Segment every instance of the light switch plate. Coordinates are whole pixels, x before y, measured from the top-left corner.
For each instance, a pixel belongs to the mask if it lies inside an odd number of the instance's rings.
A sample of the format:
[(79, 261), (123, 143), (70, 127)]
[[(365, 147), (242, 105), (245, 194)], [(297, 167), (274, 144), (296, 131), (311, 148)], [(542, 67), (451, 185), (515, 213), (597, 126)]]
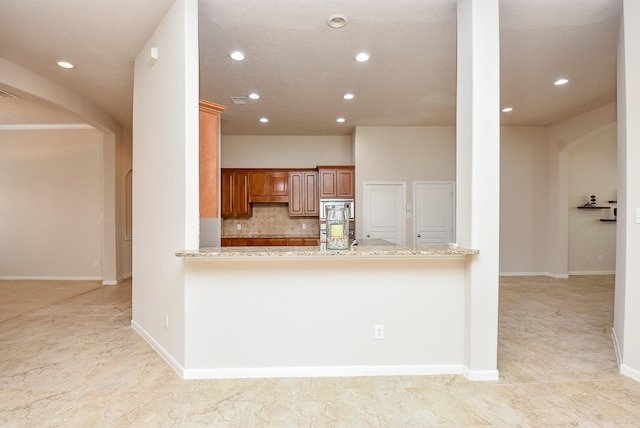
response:
[(636, 224), (640, 224), (640, 208), (636, 208), (636, 212), (635, 221)]

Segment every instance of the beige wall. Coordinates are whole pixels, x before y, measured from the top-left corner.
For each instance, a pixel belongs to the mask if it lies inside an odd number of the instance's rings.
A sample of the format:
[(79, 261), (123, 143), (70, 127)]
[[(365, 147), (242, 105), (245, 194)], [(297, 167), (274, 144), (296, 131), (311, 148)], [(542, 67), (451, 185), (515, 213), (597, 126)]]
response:
[(502, 274), (523, 275), (549, 272), (546, 263), (546, 248), (549, 244), (546, 239), (547, 222), (549, 207), (546, 195), (549, 184), (548, 177), (547, 154), (548, 148), (546, 127), (501, 127), (501, 187), (500, 210), (500, 270)]
[(221, 137), (221, 168), (314, 168), (319, 165), (348, 165), (353, 164), (351, 136), (226, 136)]
[[(455, 128), (451, 126), (417, 127), (377, 127), (364, 126), (356, 128), (354, 144), (356, 171), (356, 207), (363, 204), (363, 186), (365, 181), (385, 180), (406, 182), (406, 204), (413, 204), (413, 181), (455, 181), (456, 148), (455, 135)], [(406, 243), (413, 243), (413, 218), (406, 218)], [(356, 209), (356, 224), (363, 224), (362, 210)], [(357, 227), (356, 237), (361, 238), (362, 229)]]
[(101, 224), (102, 204), (102, 133), (94, 130), (26, 130), (22, 131), (0, 131), (0, 277), (40, 278), (53, 279), (102, 279), (102, 228)]
[(592, 194), (596, 196), (598, 205), (609, 205), (613, 207), (618, 205), (608, 203), (609, 200), (617, 200), (617, 158), (616, 129), (612, 126), (587, 138), (569, 151), (569, 274), (614, 273), (615, 267), (616, 223), (601, 222), (600, 218), (613, 218), (613, 208), (606, 210), (577, 209), (577, 206), (584, 204)]

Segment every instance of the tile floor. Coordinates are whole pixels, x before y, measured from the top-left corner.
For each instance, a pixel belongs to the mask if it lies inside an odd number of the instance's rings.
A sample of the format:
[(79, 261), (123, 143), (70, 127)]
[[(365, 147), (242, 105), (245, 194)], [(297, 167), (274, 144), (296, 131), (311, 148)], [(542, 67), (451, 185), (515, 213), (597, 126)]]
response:
[[(52, 298), (0, 322), (0, 427), (401, 427), (640, 427), (640, 384), (618, 373), (611, 337), (614, 278), (609, 276), (590, 276), (559, 280), (539, 277), (501, 278), (500, 296), (499, 357), (500, 381), (472, 382), (458, 376), (274, 379), (248, 380), (182, 380), (131, 328), (131, 282), (87, 290), (87, 284), (78, 284), (75, 298), (57, 292), (59, 284), (49, 282)], [(0, 290), (16, 287), (16, 281), (0, 281)], [(0, 291), (3, 305), (11, 304), (11, 293)], [(15, 292), (16, 301), (28, 291)], [(36, 294), (47, 292), (40, 287)]]

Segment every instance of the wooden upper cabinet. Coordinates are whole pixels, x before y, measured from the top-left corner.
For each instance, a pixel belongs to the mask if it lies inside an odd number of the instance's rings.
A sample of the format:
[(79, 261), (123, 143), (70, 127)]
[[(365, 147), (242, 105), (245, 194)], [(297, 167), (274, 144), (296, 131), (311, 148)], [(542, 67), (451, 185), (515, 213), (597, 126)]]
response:
[(221, 195), (222, 205), (221, 209), (222, 213), (222, 217), (248, 217), (252, 216), (252, 207), (249, 202), (249, 171), (223, 169), (221, 173)]
[(355, 196), (354, 186), (355, 188), (355, 170), (354, 166), (340, 166), (322, 167), (318, 166), (319, 192), (319, 199), (353, 199)]
[(313, 169), (308, 171), (293, 171), (289, 172), (289, 216), (319, 216), (318, 180), (318, 172)]
[(249, 172), (250, 189), (249, 196), (249, 202), (288, 202), (288, 175), (287, 171), (254, 170)]

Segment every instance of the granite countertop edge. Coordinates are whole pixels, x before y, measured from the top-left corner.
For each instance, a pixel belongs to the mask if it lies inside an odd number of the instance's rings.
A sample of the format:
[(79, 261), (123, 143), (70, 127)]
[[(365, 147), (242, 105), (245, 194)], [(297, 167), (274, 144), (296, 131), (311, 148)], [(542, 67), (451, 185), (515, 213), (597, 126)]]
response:
[(343, 258), (376, 257), (426, 258), (431, 257), (462, 257), (479, 254), (479, 250), (465, 248), (454, 245), (438, 245), (422, 247), (410, 246), (383, 245), (367, 246), (360, 245), (344, 250), (330, 250), (320, 246), (290, 246), (268, 247), (203, 247), (197, 250), (183, 250), (175, 252), (175, 256), (190, 259), (240, 259), (263, 258)]

